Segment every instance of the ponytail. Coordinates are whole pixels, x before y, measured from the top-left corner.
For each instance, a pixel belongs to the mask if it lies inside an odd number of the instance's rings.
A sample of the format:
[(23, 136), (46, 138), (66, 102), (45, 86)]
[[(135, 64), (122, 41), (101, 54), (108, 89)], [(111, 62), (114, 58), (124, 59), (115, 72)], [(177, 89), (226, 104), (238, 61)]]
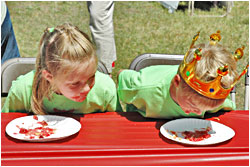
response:
[(31, 109), (34, 114), (44, 115), (47, 114), (43, 106), (43, 99), (48, 97), (49, 101), (52, 94), (56, 89), (55, 85), (51, 84), (47, 79), (43, 77), (43, 70), (47, 70), (53, 77), (54, 79), (62, 73), (66, 76), (68, 72), (74, 71), (77, 66), (82, 63), (89, 60), (94, 59), (96, 63), (95, 64), (97, 69), (97, 58), (94, 47), (87, 34), (78, 29), (79, 28), (68, 23), (58, 26), (55, 28), (47, 28), (44, 33), (40, 41), (39, 46), (39, 51), (36, 62), (36, 69), (32, 87)]

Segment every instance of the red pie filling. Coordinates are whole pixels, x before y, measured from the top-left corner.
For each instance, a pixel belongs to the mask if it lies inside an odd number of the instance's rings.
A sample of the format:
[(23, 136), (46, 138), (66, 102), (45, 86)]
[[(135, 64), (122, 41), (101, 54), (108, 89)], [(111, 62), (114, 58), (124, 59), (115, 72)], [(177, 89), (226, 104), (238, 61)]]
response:
[[(28, 129), (20, 127), (17, 124), (16, 127), (20, 129), (19, 132), (19, 134), (23, 134), (31, 139), (38, 138), (42, 138), (47, 137), (54, 133), (56, 129), (51, 128), (47, 127), (48, 125), (48, 123), (47, 122), (43, 120), (44, 121), (40, 121), (36, 123), (42, 125), (42, 127), (38, 127), (31, 129), (33, 128), (26, 128)], [(38, 118), (35, 114), (33, 117), (33, 119), (38, 120)]]
[(182, 136), (186, 139), (190, 141), (196, 142), (201, 141), (210, 137), (212, 136), (209, 133), (209, 132), (211, 129), (211, 127), (206, 127), (208, 128), (202, 128), (201, 130), (189, 131), (185, 131), (181, 132), (169, 131), (176, 137), (178, 137), (178, 135), (176, 134), (181, 133)]

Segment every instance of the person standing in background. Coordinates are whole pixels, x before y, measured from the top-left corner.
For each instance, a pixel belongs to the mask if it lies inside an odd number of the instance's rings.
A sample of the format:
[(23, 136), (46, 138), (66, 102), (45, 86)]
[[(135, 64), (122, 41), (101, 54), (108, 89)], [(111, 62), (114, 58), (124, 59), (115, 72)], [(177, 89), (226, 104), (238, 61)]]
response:
[(90, 20), (89, 24), (92, 35), (93, 41), (95, 43), (97, 51), (98, 60), (103, 63), (106, 67), (109, 73), (110, 74), (111, 74), (115, 64), (113, 63), (115, 62), (117, 58), (116, 53), (116, 48), (114, 36), (113, 16), (114, 6), (114, 2), (112, 1), (88, 1), (87, 3), (88, 9), (90, 16)]
[(1, 1), (1, 64), (3, 64), (6, 60), (17, 57), (20, 57), (19, 51), (15, 36), (11, 20), (8, 8), (5, 2)]

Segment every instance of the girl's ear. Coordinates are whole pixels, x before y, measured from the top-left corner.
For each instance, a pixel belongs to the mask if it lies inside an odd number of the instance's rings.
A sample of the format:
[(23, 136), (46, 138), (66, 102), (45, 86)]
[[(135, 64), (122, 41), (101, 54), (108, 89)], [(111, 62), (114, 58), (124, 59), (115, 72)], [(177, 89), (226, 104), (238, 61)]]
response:
[(42, 76), (47, 80), (50, 82), (52, 82), (53, 76), (53, 75), (46, 70), (42, 70)]
[(173, 79), (174, 86), (177, 87), (180, 85), (181, 79), (180, 75), (178, 74), (176, 74)]

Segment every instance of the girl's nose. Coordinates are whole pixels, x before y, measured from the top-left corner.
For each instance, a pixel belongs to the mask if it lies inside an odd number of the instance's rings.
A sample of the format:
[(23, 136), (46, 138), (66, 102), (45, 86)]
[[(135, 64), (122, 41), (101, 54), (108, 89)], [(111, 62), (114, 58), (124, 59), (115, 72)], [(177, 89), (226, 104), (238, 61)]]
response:
[(90, 91), (91, 88), (90, 87), (87, 83), (81, 90), (80, 93), (83, 94), (84, 94)]

